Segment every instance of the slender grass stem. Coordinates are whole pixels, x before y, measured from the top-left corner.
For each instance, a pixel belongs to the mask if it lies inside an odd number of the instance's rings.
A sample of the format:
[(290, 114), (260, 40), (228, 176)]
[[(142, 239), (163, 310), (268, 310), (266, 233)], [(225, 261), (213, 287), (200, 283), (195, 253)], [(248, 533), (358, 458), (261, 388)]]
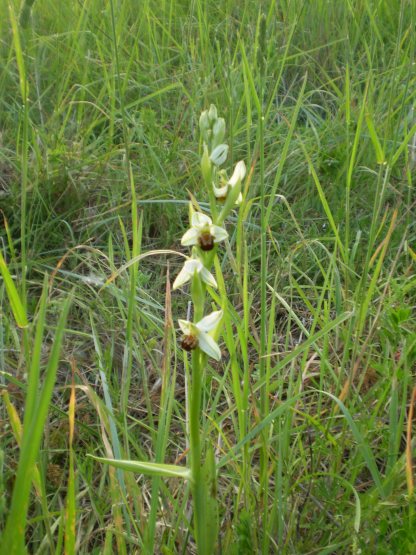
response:
[[(261, 242), (260, 249), (260, 347), (259, 377), (264, 381), (264, 386), (261, 390), (260, 397), (260, 418), (264, 419), (269, 411), (269, 384), (267, 379), (267, 365), (266, 361), (267, 341), (267, 271), (268, 264), (267, 255), (267, 235), (265, 171), (264, 135), (265, 131), (264, 126), (265, 122), (264, 109), (265, 71), (265, 65), (264, 54), (266, 46), (266, 17), (263, 13), (259, 19), (259, 35), (258, 54), (259, 76), (258, 133), (259, 133), (260, 191)], [(260, 480), (262, 492), (263, 516), (263, 525), (267, 527), (268, 515), (268, 470), (269, 450), (267, 444), (267, 427), (262, 434), (262, 445), (260, 465)], [(266, 533), (263, 538), (262, 553), (268, 552), (268, 537)]]

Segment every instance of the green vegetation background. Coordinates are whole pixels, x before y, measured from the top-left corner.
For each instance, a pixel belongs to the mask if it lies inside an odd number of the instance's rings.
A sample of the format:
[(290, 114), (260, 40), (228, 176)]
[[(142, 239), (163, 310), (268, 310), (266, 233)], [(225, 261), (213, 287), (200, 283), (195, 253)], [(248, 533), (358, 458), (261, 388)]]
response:
[[(39, 0), (19, 18), (20, 2), (0, 0), (0, 246), (31, 322), (39, 320), (39, 301), (45, 274), (51, 279), (41, 357), (43, 368), (51, 350), (64, 300), (74, 292), (38, 461), (39, 480), (31, 498), (25, 539), (30, 553), (81, 553), (193, 553), (187, 490), (171, 479), (165, 483), (127, 474), (113, 474), (85, 456), (90, 453), (181, 463), (186, 451), (184, 363), (166, 310), (167, 263), (171, 280), (181, 266), (180, 258), (158, 254), (129, 265), (106, 289), (101, 288), (110, 275), (138, 254), (158, 249), (176, 249), (187, 226), (188, 190), (204, 203), (199, 164), (198, 114), (213, 102), (227, 121), (230, 165), (243, 158), (250, 169), (247, 211), (228, 224), (235, 256), (224, 250), (223, 269), (230, 301), (229, 318), (236, 340), (224, 333), (224, 362), (209, 369), (204, 407), (210, 424), (204, 432), (216, 445), (220, 464), (218, 489), (222, 553), (352, 553), (403, 554), (415, 552), (414, 500), (410, 466), (412, 427), (407, 423), (415, 374), (415, 200), (416, 135), (415, 86), (415, 3), (411, 0), (267, 1), (100, 0), (61, 2)], [(0, 370), (4, 402), (1, 406), (0, 522), (7, 519), (19, 451), (11, 404), (22, 421), (27, 374), (35, 340), (31, 330), (26, 336), (16, 325), (4, 283), (0, 281)], [(263, 90), (264, 174), (268, 215), (267, 321), (260, 322), (260, 154), (258, 98)], [(260, 325), (267, 325), (267, 384), (259, 382), (258, 342)], [(68, 438), (68, 405), (73, 374), (76, 388), (75, 433), (72, 448)], [(187, 296), (172, 296), (173, 321), (186, 313)], [(72, 501), (76, 517), (76, 529), (66, 524)], [(134, 193), (129, 184), (128, 161), (131, 165)], [(266, 16), (265, 32), (261, 32), (260, 13)], [(260, 461), (266, 460), (266, 483)]]

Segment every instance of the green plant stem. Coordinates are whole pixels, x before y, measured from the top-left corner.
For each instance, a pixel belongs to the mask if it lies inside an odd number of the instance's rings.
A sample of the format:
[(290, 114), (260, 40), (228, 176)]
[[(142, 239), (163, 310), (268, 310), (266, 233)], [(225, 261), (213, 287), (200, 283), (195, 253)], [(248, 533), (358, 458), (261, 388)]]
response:
[[(258, 114), (259, 120), (260, 181), (261, 225), (261, 250), (260, 254), (261, 260), (260, 291), (260, 348), (259, 373), (260, 377), (265, 383), (260, 395), (260, 418), (262, 419), (266, 417), (269, 411), (269, 385), (267, 377), (266, 353), (267, 345), (267, 300), (266, 293), (267, 271), (267, 242), (266, 196), (265, 187), (264, 138), (264, 117), (263, 112), (264, 76), (262, 70), (260, 84), (260, 109)], [(260, 480), (263, 500), (264, 522), (267, 522), (268, 514), (268, 506), (267, 502), (268, 494), (268, 460), (267, 429), (265, 429), (262, 435), (263, 446), (260, 457)], [(265, 541), (262, 552), (266, 553), (268, 549), (267, 535), (265, 535)]]
[(27, 229), (27, 197), (28, 175), (28, 122), (29, 116), (28, 99), (27, 96), (24, 100), (23, 127), (22, 162), (21, 191), (21, 261), (22, 265), (21, 280), (21, 296), (24, 307), (26, 308), (26, 284), (27, 262), (27, 241), (26, 237)]
[[(265, 372), (266, 362), (264, 356), (266, 353), (267, 329), (267, 313), (266, 292), (267, 270), (267, 259), (266, 236), (267, 232), (266, 223), (265, 191), (264, 176), (264, 119), (261, 111), (259, 115), (260, 155), (260, 180), (261, 202), (261, 280), (260, 284), (261, 290), (261, 318), (260, 341), (260, 375), (263, 379)], [(267, 410), (267, 390), (263, 388), (261, 398), (261, 413), (263, 417)]]
[[(198, 551), (198, 555), (210, 555), (207, 538), (206, 489), (202, 469), (202, 456), (201, 425), (202, 413), (201, 409), (202, 399), (202, 392), (204, 365), (203, 361), (205, 360), (200, 349), (196, 348), (192, 353), (191, 389), (189, 422), (190, 430), (191, 488), (193, 501), (194, 515), (194, 532)], [(202, 317), (204, 309), (205, 289), (197, 273), (192, 282), (191, 292), (194, 312), (193, 319), (196, 324)]]
[(202, 466), (201, 453), (202, 455), (200, 428), (202, 390), (202, 376), (203, 368), (201, 362), (201, 352), (197, 348), (192, 354), (192, 377), (191, 392), (190, 415), (190, 440), (191, 462), (191, 476), (192, 474), (191, 486), (194, 508), (194, 522), (195, 534), (199, 555), (205, 553), (205, 544), (204, 538), (206, 527), (205, 522), (206, 518), (205, 505), (205, 491), (202, 473)]

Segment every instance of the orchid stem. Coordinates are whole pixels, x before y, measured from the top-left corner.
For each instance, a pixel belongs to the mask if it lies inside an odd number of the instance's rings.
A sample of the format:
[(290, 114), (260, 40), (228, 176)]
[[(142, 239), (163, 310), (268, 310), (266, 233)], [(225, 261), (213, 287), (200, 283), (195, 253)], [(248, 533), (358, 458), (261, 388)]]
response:
[[(202, 391), (204, 367), (204, 358), (200, 348), (196, 348), (192, 353), (191, 395), (190, 400), (190, 412), (189, 416), (190, 424), (190, 450), (191, 472), (191, 487), (194, 509), (194, 530), (198, 551), (198, 555), (211, 555), (206, 547), (210, 544), (205, 537), (207, 532), (206, 497), (205, 485), (202, 470), (201, 420), (202, 416), (201, 406), (202, 402)], [(197, 274), (193, 279), (191, 290), (194, 311), (193, 320), (196, 323), (202, 318), (204, 310), (205, 288)]]
[(201, 353), (199, 347), (192, 352), (192, 376), (191, 391), (190, 414), (190, 442), (191, 464), (191, 486), (194, 508), (194, 531), (199, 555), (208, 554), (205, 549), (207, 542), (205, 541), (206, 525), (206, 508), (205, 489), (202, 472), (202, 454), (200, 424), (201, 416), (202, 384), (203, 366), (201, 363)]

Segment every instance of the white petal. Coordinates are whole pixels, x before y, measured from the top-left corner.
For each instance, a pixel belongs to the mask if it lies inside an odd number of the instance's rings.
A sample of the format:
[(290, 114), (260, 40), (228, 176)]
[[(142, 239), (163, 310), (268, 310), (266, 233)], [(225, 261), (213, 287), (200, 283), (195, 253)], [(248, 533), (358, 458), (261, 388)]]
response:
[(227, 184), (222, 187), (218, 188), (214, 186), (213, 187), (214, 194), (216, 198), (225, 198), (227, 194), (228, 189), (228, 185)]
[(213, 275), (204, 267), (203, 267), (201, 271), (201, 275), (202, 281), (203, 281), (208, 285), (212, 287), (217, 288), (217, 283)]
[(246, 174), (246, 167), (244, 161), (239, 161), (236, 165), (233, 174), (228, 183), (233, 187), (238, 183), (238, 182), (243, 180)]
[(213, 358), (218, 361), (221, 359), (221, 352), (218, 345), (212, 337), (205, 333), (201, 333), (199, 336), (199, 348), (209, 356)]
[(198, 236), (199, 238), (198, 230), (193, 227), (192, 228), (187, 231), (186, 231), (181, 240), (181, 244), (184, 246), (189, 246), (198, 244)]
[(224, 163), (227, 157), (228, 151), (229, 146), (225, 144), (221, 144), (216, 147), (215, 147), (210, 156), (211, 161), (216, 165), (219, 166)]
[(208, 332), (216, 328), (221, 320), (223, 315), (223, 311), (221, 310), (219, 311), (215, 311), (201, 319), (195, 326), (199, 330), (202, 332)]
[(190, 335), (192, 331), (193, 324), (190, 321), (184, 320), (179, 319), (178, 322), (180, 328), (184, 335)]
[(211, 225), (210, 228), (210, 232), (211, 234), (214, 238), (214, 242), (217, 243), (224, 240), (228, 237), (228, 235), (227, 231), (223, 228), (216, 225)]
[(238, 205), (240, 205), (242, 203), (243, 199), (242, 193), (240, 193), (237, 199), (235, 204)]
[(177, 276), (173, 284), (172, 289), (173, 290), (174, 290), (180, 287), (190, 280), (192, 274), (190, 274), (186, 267), (186, 262), (184, 266), (181, 270)]
[(190, 276), (193, 276), (195, 272), (201, 272), (204, 266), (203, 265), (201, 261), (196, 259), (190, 259), (185, 262), (184, 267)]
[(199, 228), (203, 228), (204, 226), (208, 226), (212, 224), (212, 221), (210, 217), (200, 212), (194, 212), (192, 216), (192, 227)]

